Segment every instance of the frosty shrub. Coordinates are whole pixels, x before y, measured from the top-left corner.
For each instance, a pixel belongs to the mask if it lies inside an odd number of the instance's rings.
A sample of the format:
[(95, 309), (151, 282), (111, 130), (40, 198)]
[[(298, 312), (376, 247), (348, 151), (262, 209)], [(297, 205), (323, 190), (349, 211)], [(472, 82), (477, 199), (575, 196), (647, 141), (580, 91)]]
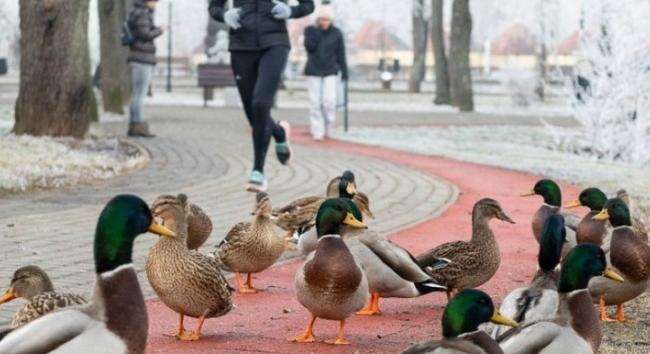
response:
[(650, 30), (650, 2), (646, 0), (592, 0), (584, 7), (577, 65), (574, 76), (570, 78), (567, 87), (571, 101), (573, 116), (582, 127), (568, 130), (552, 128), (558, 139), (573, 142), (564, 146), (575, 153), (591, 155), (599, 159), (615, 160), (644, 165), (650, 163), (650, 152), (648, 144), (648, 130), (650, 123), (650, 41), (648, 41)]

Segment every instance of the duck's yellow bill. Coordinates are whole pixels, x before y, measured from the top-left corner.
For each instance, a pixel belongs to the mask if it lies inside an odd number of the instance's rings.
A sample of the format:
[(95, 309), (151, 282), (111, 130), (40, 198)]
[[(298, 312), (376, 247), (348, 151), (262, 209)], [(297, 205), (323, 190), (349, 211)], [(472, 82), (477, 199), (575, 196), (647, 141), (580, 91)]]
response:
[(571, 209), (579, 207), (583, 206), (582, 205), (579, 199), (578, 199), (571, 201), (566, 207), (567, 209)]
[(154, 222), (150, 225), (149, 230), (149, 232), (162, 236), (171, 237), (176, 237), (176, 234), (172, 231), (164, 226), (159, 224), (155, 222)]
[(536, 192), (533, 190), (531, 190), (520, 194), (521, 197), (526, 197), (536, 195)]
[(0, 304), (7, 303), (17, 298), (11, 289), (8, 289), (0, 298)]
[(346, 192), (350, 195), (354, 195), (357, 193), (355, 184), (352, 182), (348, 182), (347, 186), (346, 187)]
[(609, 267), (607, 267), (604, 272), (603, 275), (607, 278), (620, 282), (624, 282), (624, 278), (616, 272)]
[(608, 220), (609, 218), (610, 217), (608, 212), (607, 209), (603, 209), (603, 210), (592, 218), (594, 220)]
[(353, 214), (349, 212), (348, 212), (346, 217), (344, 221), (344, 224), (357, 228), (367, 228), (367, 226), (362, 222), (355, 218)]
[(502, 315), (499, 311), (495, 310), (494, 314), (493, 315), (490, 320), (492, 322), (496, 324), (498, 324), (513, 327), (518, 327), (518, 323), (511, 319)]

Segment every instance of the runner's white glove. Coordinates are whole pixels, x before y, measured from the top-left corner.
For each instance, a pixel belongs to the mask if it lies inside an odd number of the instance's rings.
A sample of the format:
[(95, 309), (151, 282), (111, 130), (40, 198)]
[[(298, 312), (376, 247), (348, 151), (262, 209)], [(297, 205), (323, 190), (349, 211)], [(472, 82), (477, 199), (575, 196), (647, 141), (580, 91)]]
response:
[(224, 21), (226, 25), (230, 28), (234, 30), (241, 28), (240, 20), (240, 16), (241, 8), (232, 8), (230, 9), (224, 13)]
[(278, 0), (273, 0), (273, 3), (276, 5), (272, 8), (271, 12), (274, 18), (278, 20), (286, 20), (290, 18), (291, 16), (291, 7), (285, 3)]

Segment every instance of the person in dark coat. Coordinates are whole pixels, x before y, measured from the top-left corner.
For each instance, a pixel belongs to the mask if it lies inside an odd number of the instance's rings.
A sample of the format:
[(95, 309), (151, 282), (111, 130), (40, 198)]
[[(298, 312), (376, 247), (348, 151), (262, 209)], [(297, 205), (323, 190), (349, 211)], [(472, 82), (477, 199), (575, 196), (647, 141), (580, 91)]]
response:
[(128, 135), (134, 137), (155, 137), (149, 130), (148, 125), (143, 118), (144, 98), (150, 85), (153, 69), (156, 64), (156, 48), (154, 40), (164, 32), (165, 26), (155, 26), (153, 18), (153, 14), (157, 4), (157, 0), (135, 0), (133, 7), (128, 18), (128, 26), (134, 38), (134, 42), (130, 46), (130, 50), (127, 59), (131, 67), (132, 79), (132, 92), (129, 110), (130, 121)]
[(308, 78), (308, 83), (310, 98), (310, 129), (312, 137), (319, 142), (325, 137), (331, 137), (335, 131), (338, 76), (340, 71), (342, 80), (348, 80), (348, 70), (345, 49), (344, 37), (341, 31), (333, 25), (334, 11), (332, 5), (324, 5), (319, 8), (317, 25), (306, 27), (304, 34), (304, 44), (308, 54), (308, 59), (305, 69), (305, 74)]
[(227, 0), (210, 0), (209, 13), (215, 20), (227, 24), (229, 28), (229, 49), (231, 53), (231, 64), (247, 119), (253, 131), (254, 164), (246, 189), (251, 192), (266, 191), (268, 182), (264, 176), (264, 166), (271, 138), (274, 137), (277, 158), (283, 164), (288, 164), (292, 155), (289, 143), (290, 127), (287, 121), (275, 122), (270, 114), (283, 72), (287, 63), (290, 45), (286, 21), (308, 15), (314, 11), (314, 4), (312, 0), (298, 0), (298, 5), (290, 6), (283, 0), (233, 0), (233, 8), (226, 9)]

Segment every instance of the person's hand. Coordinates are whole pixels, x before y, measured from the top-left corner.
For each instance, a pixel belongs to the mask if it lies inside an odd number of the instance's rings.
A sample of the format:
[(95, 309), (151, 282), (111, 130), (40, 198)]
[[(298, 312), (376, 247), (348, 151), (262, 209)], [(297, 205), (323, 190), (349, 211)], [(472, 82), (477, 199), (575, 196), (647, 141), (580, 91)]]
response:
[(224, 13), (224, 21), (226, 25), (230, 28), (234, 30), (239, 30), (237, 29), (241, 28), (240, 19), (241, 8), (232, 8), (230, 9)]
[(272, 8), (271, 12), (274, 18), (278, 20), (286, 20), (290, 18), (291, 16), (291, 7), (285, 3), (281, 1), (277, 0), (273, 0), (273, 4), (275, 4), (276, 5)]

